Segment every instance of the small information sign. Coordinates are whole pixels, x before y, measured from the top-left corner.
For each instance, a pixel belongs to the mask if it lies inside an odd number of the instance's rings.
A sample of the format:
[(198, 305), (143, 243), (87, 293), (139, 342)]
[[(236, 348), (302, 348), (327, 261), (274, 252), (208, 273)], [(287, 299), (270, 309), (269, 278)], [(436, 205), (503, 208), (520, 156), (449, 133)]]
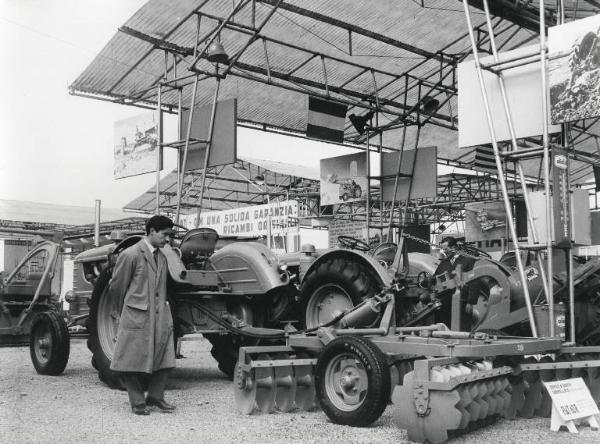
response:
[(551, 423), (551, 430), (556, 431), (562, 426), (567, 427), (570, 432), (577, 433), (576, 422), (582, 421), (587, 422), (593, 429), (597, 430), (598, 426), (595, 416), (600, 413), (596, 404), (592, 397), (590, 391), (581, 377), (563, 380), (547, 382), (543, 382), (552, 400), (553, 405)]

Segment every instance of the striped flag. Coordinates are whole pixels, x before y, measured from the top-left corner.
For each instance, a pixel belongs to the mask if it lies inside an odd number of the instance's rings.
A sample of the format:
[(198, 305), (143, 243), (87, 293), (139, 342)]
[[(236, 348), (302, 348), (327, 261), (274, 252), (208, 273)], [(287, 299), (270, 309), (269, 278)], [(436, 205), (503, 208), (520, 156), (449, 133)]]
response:
[(475, 151), (475, 158), (473, 164), (473, 168), (487, 173), (493, 174), (497, 174), (497, 170), (493, 151), (493, 147), (490, 145), (483, 145), (477, 147)]
[(345, 118), (348, 106), (310, 96), (309, 95), (307, 128), (306, 133), (307, 137), (336, 142), (343, 142), (344, 136), (344, 130)]

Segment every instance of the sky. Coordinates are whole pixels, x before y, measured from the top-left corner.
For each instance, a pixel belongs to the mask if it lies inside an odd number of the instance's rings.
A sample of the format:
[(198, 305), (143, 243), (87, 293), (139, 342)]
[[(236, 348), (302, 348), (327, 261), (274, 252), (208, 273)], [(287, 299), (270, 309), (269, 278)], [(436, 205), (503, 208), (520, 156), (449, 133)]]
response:
[[(0, 0), (0, 199), (21, 200), (68, 205), (93, 206), (96, 199), (101, 199), (103, 207), (120, 208), (154, 185), (155, 174), (113, 180), (113, 134), (115, 121), (141, 114), (146, 110), (68, 95), (68, 87), (87, 66), (116, 32), (118, 28), (144, 4), (147, 0)], [(347, 148), (301, 139), (238, 128), (238, 155), (289, 162), (290, 153), (303, 152), (293, 161), (318, 169), (320, 157), (331, 157), (351, 152)], [(175, 153), (166, 149), (164, 176), (175, 167)], [(174, 132), (175, 122), (171, 120), (166, 126), (165, 138)]]

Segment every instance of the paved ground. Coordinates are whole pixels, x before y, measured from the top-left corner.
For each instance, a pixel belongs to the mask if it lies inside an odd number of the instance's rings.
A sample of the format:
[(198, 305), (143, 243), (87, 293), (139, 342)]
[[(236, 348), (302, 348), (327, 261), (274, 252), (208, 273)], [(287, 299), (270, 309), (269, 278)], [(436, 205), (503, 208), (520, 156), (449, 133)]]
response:
[[(156, 412), (146, 418), (130, 414), (126, 392), (110, 390), (99, 381), (90, 363), (90, 356), (83, 339), (74, 339), (69, 363), (64, 374), (58, 377), (39, 376), (30, 363), (28, 348), (0, 348), (0, 443), (137, 443), (141, 442), (164, 443), (227, 443), (231, 442), (268, 443), (300, 442), (319, 443), (395, 443), (406, 442), (406, 432), (394, 425), (393, 406), (389, 406), (382, 417), (369, 428), (355, 428), (335, 425), (320, 411), (295, 413), (245, 416), (236, 412), (230, 382), (221, 375), (209, 352), (210, 344), (203, 340), (183, 342), (182, 352), (188, 357), (179, 361), (169, 385), (167, 399), (177, 405), (176, 414), (163, 414)], [(504, 421), (452, 441), (456, 443), (582, 443), (600, 443), (600, 433), (585, 427), (579, 435), (569, 435), (565, 432), (553, 433), (549, 431), (549, 419)]]

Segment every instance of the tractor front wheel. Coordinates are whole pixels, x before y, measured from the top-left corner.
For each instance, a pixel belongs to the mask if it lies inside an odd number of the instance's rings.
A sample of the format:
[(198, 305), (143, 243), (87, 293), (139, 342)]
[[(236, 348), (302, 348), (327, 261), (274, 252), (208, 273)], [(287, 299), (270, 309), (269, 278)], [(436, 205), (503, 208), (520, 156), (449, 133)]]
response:
[(35, 369), (39, 374), (56, 376), (61, 374), (64, 370), (67, 364), (70, 352), (70, 342), (68, 329), (65, 320), (57, 313), (53, 311), (48, 311), (37, 314), (33, 320), (30, 335), (30, 356)]

